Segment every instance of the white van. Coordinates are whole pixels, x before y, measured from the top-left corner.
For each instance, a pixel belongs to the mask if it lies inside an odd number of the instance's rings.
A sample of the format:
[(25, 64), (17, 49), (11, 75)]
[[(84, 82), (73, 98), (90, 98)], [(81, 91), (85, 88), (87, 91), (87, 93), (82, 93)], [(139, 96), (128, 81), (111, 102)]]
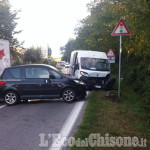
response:
[(103, 52), (94, 51), (84, 50), (76, 50), (71, 53), (70, 64), (70, 74), (71, 76), (81, 80), (86, 83), (87, 87), (88, 90), (99, 89), (111, 89), (114, 83), (115, 83), (115, 79), (111, 78), (110, 77), (110, 65), (107, 59), (107, 57), (105, 53)]

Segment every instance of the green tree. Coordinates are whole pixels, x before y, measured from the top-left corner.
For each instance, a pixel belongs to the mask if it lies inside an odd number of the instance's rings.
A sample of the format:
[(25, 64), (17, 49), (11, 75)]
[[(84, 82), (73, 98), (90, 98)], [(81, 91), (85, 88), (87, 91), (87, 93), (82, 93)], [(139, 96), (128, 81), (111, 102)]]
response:
[[(124, 73), (124, 77), (127, 82), (132, 86), (134, 90), (142, 95), (145, 99), (144, 103), (146, 108), (150, 110), (150, 97), (149, 93), (150, 73), (150, 30), (150, 0), (96, 0), (88, 4), (88, 9), (91, 14), (81, 21), (81, 25), (75, 29), (76, 37), (77, 38), (72, 41), (69, 40), (65, 46), (61, 48), (62, 54), (64, 59), (68, 60), (70, 56), (71, 51), (75, 49), (88, 50), (103, 51), (107, 53), (111, 47), (116, 55), (116, 63), (118, 63), (119, 45), (119, 36), (113, 37), (111, 35), (112, 32), (120, 19), (120, 17), (124, 19), (127, 26), (131, 32), (131, 36), (122, 36), (122, 73)], [(115, 73), (116, 71), (117, 65), (114, 63), (115, 68), (113, 69)]]
[(62, 56), (63, 54), (62, 60), (69, 62), (70, 60), (70, 56), (72, 51), (76, 49), (77, 49), (76, 42), (76, 40), (74, 39), (70, 39), (67, 44), (63, 47), (60, 48), (61, 52)]
[(27, 63), (41, 63), (42, 61), (41, 47), (30, 47), (25, 53), (23, 57), (24, 62)]
[(10, 51), (11, 57), (11, 61), (15, 63), (16, 62), (20, 60), (20, 56), (15, 50), (14, 52), (14, 48), (22, 48), (22, 44), (24, 43), (20, 43), (14, 36), (16, 34), (18, 34), (22, 31), (15, 31), (15, 29), (17, 25), (17, 24), (16, 20), (20, 18), (17, 18), (17, 14), (20, 12), (16, 10), (11, 10), (11, 6), (8, 0), (3, 0), (1, 1), (0, 2), (0, 39), (8, 40), (10, 44)]
[[(126, 62), (127, 54), (129, 59), (131, 56), (138, 60), (143, 61), (149, 62), (150, 56), (150, 27), (149, 29), (150, 23), (150, 1), (144, 0), (101, 0), (103, 1), (99, 1), (91, 2), (88, 6), (88, 10), (90, 11), (90, 15), (81, 21), (81, 25), (77, 28), (75, 29), (76, 37), (76, 38), (73, 43), (74, 44), (76, 49), (83, 49), (101, 51), (108, 52), (109, 48), (113, 49), (116, 54), (117, 58), (118, 58), (119, 45), (118, 43), (119, 41), (119, 37), (112, 37), (111, 34), (116, 25), (120, 18), (123, 18), (128, 27), (131, 31), (131, 36), (123, 36), (123, 43), (122, 47), (123, 51), (122, 56), (123, 54), (123, 58)], [(63, 49), (63, 53), (62, 53), (64, 57), (68, 56), (67, 52), (69, 53), (71, 52), (67, 49), (71, 42), (72, 45), (72, 42), (68, 41), (68, 42), (61, 50)]]

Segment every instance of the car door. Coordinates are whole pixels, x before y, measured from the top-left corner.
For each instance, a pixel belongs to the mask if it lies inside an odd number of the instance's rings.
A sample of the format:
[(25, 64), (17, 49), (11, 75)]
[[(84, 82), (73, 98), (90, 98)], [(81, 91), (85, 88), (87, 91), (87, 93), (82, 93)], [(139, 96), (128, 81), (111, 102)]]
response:
[(45, 81), (48, 77), (49, 79), (49, 72), (47, 68), (42, 66), (27, 66), (25, 67), (24, 68), (24, 76), (23, 83), (22, 94), (24, 98), (41, 98), (43, 94), (43, 90), (42, 85), (45, 84)]
[(70, 73), (72, 76), (75, 76), (75, 64), (77, 57), (78, 53), (76, 52), (71, 54), (73, 55), (71, 57), (73, 58), (71, 60)]
[(60, 97), (60, 94), (62, 89), (64, 85), (63, 78), (63, 76), (56, 71), (52, 69), (49, 69), (50, 76), (48, 77), (50, 78), (45, 79), (45, 83), (43, 84), (42, 85), (43, 94), (42, 97), (45, 98), (56, 98)]

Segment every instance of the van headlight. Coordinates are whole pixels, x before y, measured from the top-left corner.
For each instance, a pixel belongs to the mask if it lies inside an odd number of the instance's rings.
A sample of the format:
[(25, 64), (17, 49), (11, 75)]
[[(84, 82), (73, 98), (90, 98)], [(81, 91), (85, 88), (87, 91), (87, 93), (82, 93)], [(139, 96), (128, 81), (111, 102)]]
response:
[(81, 84), (84, 85), (85, 83), (79, 80), (74, 80), (77, 84)]
[(84, 76), (89, 77), (89, 74), (85, 72), (81, 71), (80, 74)]

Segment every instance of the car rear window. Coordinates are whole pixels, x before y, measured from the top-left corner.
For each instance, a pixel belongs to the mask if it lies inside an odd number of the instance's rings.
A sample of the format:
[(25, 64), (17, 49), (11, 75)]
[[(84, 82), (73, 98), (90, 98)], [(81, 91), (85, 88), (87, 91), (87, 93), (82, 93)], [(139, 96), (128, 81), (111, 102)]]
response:
[(10, 68), (5, 70), (3, 75), (2, 78), (5, 79), (20, 79), (21, 77), (21, 68)]

